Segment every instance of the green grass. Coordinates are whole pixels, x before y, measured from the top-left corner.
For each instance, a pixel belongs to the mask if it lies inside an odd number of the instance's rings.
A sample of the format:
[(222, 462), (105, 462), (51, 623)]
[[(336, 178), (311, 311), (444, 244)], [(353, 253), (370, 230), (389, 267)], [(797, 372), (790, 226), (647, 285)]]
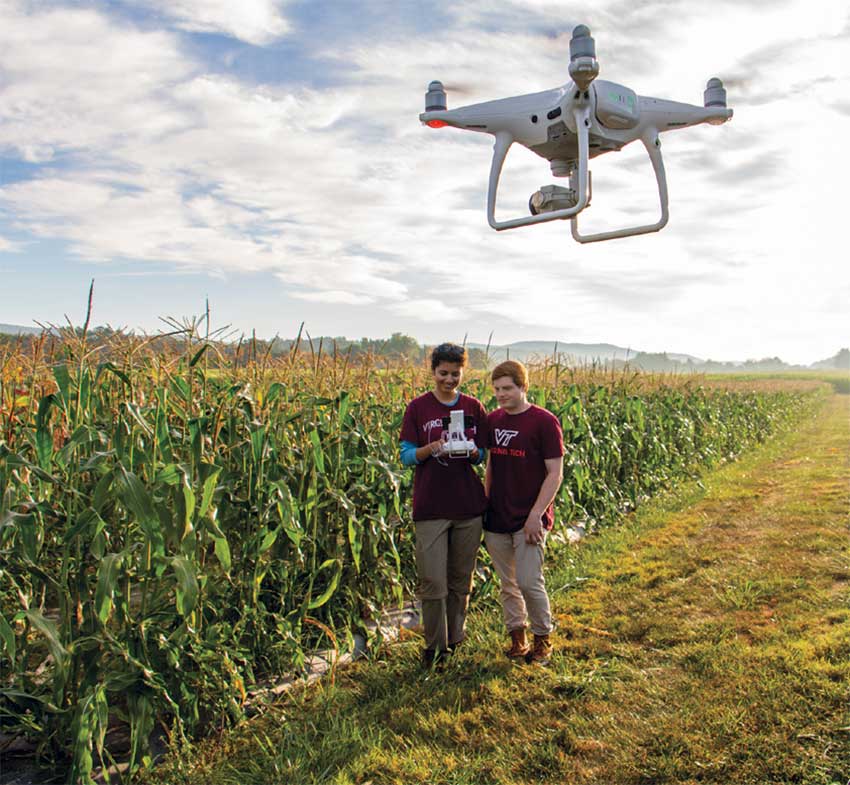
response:
[(844, 783), (850, 775), (850, 741), (846, 686), (850, 681), (850, 638), (848, 525), (850, 466), (849, 399), (834, 395), (812, 421), (740, 460), (647, 505), (619, 527), (591, 537), (576, 548), (555, 547), (550, 553), (547, 577), (557, 621), (556, 654), (549, 669), (512, 665), (499, 654), (504, 642), (498, 609), (493, 600), (478, 604), (470, 620), (470, 639), (442, 674), (423, 674), (416, 663), (421, 640), (414, 635), (337, 674), (336, 684), (296, 690), (249, 722), (170, 758), (151, 775), (151, 780), (173, 783), (400, 783), (518, 785), (530, 782), (613, 783)]

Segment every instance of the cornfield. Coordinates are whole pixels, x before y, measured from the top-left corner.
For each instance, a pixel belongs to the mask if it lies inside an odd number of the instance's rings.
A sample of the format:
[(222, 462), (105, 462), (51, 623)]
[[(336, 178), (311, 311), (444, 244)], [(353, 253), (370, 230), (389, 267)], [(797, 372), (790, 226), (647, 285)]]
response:
[[(83, 329), (35, 342), (26, 352), (12, 343), (0, 348), (0, 731), (36, 740), (42, 758), (66, 761), (69, 782), (90, 781), (93, 768), (113, 764), (116, 753), (106, 734), (117, 724), (127, 728), (129, 776), (151, 763), (149, 741), (156, 725), (176, 744), (243, 716), (250, 687), (302, 667), (306, 656), (332, 630), (347, 645), (368, 620), (403, 602), (415, 590), (409, 498), (413, 478), (397, 461), (398, 433), (406, 401), (428, 387), (428, 368), (350, 361), (334, 352), (294, 349), (281, 360), (246, 351), (230, 360), (191, 326), (178, 350), (158, 350), (156, 340), (119, 336), (109, 345), (92, 345)], [(534, 371), (530, 398), (561, 418), (566, 446), (564, 483), (556, 505), (559, 522), (583, 521), (590, 528), (610, 523), (662, 488), (739, 453), (806, 409), (813, 393), (805, 390), (730, 390), (685, 379), (570, 370), (553, 361)], [(495, 406), (485, 375), (472, 373), (464, 390)]]

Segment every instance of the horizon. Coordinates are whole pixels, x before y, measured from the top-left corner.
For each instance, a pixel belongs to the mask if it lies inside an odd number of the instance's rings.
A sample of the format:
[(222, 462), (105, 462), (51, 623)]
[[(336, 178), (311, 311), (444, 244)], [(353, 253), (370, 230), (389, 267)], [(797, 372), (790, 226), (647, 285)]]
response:
[[(8, 293), (2, 318), (10, 323), (63, 322), (63, 314), (84, 313), (89, 280), (98, 281), (93, 320), (153, 333), (162, 314), (193, 314), (209, 298), (216, 322), (248, 334), (295, 334), (302, 321), (330, 335), (403, 332), (426, 344), (465, 334), (476, 343), (536, 340), (640, 346), (643, 352), (743, 358), (781, 357), (792, 364), (809, 364), (849, 344), (850, 269), (843, 260), (843, 191), (850, 164), (840, 145), (850, 130), (850, 12), (843, 1), (825, 0), (814, 15), (804, 0), (785, 0), (767, 7), (759, 0), (708, 7), (676, 0), (663, 10), (606, 0), (586, 12), (551, 0), (507, 0), (496, 8), (475, 3), (372, 4), (349, 0), (319, 6), (295, 0), (250, 0), (228, 6), (201, 0), (35, 4), (6, 0), (0, 6), (0, 269)], [(485, 206), (492, 137), (419, 124), (428, 82), (443, 79), (451, 107), (553, 88), (568, 81), (569, 35), (579, 22), (590, 25), (603, 79), (622, 83), (645, 95), (699, 104), (709, 77), (723, 78), (734, 118), (722, 127), (704, 126), (662, 134), (670, 195), (670, 223), (660, 233), (580, 247), (564, 221), (497, 234), (487, 226)], [(646, 153), (634, 144), (592, 160), (594, 203), (583, 231), (654, 220), (659, 205)], [(507, 161), (500, 193), (504, 218), (524, 210), (530, 193), (551, 180), (546, 162), (515, 145)]]
[[(467, 347), (482, 348), (489, 345), (493, 350), (509, 348), (523, 344), (549, 344), (567, 347), (574, 346), (588, 347), (607, 346), (625, 353), (623, 360), (632, 360), (639, 355), (665, 355), (670, 358), (686, 357), (703, 364), (712, 363), (736, 365), (777, 359), (787, 365), (806, 367), (823, 361), (832, 359), (846, 347), (839, 347), (830, 355), (802, 362), (791, 362), (779, 355), (766, 355), (759, 357), (733, 358), (695, 355), (691, 352), (668, 349), (657, 351), (650, 351), (635, 347), (619, 345), (610, 341), (572, 341), (554, 338), (525, 338), (507, 342), (470, 340), (467, 336), (456, 338), (448, 335), (432, 341), (423, 340), (417, 336), (394, 330), (386, 335), (353, 336), (320, 332), (313, 335), (304, 322), (301, 337), (301, 342), (314, 344), (320, 340), (331, 341), (343, 340), (352, 343), (363, 341), (388, 341), (396, 334), (415, 340), (420, 347), (425, 348), (450, 340)], [(235, 343), (250, 336), (264, 342), (280, 341), (284, 343), (298, 339), (298, 331), (291, 335), (254, 335), (254, 331), (234, 333), (226, 325), (210, 328), (210, 336), (223, 332), (222, 337), (211, 337), (210, 340), (226, 343)], [(0, 327), (23, 328), (37, 333), (45, 328), (59, 329), (68, 327), (68, 321), (61, 324), (43, 322), (34, 326), (0, 322)], [(88, 328), (89, 332), (105, 329), (128, 334), (151, 335), (158, 334), (107, 324), (91, 323)], [(83, 321), (70, 325), (75, 329), (82, 329)], [(570, 351), (564, 351), (565, 356), (570, 356)]]

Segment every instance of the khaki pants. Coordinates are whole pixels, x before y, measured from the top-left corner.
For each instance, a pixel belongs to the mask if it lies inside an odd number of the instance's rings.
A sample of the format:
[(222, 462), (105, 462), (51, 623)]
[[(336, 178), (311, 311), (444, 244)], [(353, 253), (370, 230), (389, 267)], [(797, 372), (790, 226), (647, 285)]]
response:
[(459, 643), (464, 639), (464, 629), (477, 553), (481, 542), (482, 516), (463, 520), (435, 519), (415, 522), (415, 550), (426, 648), (435, 651), (444, 651), (451, 645)]
[(501, 599), (506, 627), (508, 631), (524, 628), (528, 616), (532, 633), (539, 635), (549, 634), (553, 630), (549, 600), (545, 587), (543, 572), (544, 543), (526, 544), (524, 530), (511, 534), (486, 531), (484, 535), (485, 543), (501, 583)]

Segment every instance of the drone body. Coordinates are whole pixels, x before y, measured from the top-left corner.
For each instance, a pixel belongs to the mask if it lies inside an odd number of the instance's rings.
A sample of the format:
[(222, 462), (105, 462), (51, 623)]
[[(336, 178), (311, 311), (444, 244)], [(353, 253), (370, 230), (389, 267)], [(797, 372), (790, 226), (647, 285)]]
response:
[[(587, 26), (579, 25), (573, 32), (571, 43), (570, 81), (561, 87), (537, 93), (487, 102), (451, 110), (446, 109), (446, 94), (440, 82), (432, 82), (426, 95), (426, 110), (419, 119), (430, 127), (450, 126), (494, 135), (495, 142), (488, 189), (488, 223), (498, 231), (555, 220), (571, 218), (573, 237), (580, 242), (593, 242), (658, 231), (666, 225), (668, 218), (668, 196), (659, 136), (661, 132), (706, 123), (719, 125), (731, 118), (733, 111), (726, 107), (726, 93), (719, 78), (709, 80), (704, 96), (704, 107), (642, 96), (625, 86), (597, 79), (599, 68), (595, 56), (595, 45)], [(638, 139), (644, 144), (654, 169), (659, 192), (661, 215), (657, 223), (586, 235), (579, 233), (577, 217), (591, 202), (589, 159), (619, 149)], [(531, 197), (529, 204), (531, 215), (504, 221), (496, 221), (495, 209), (499, 178), (508, 150), (515, 141), (550, 162), (551, 172), (554, 177), (569, 177), (570, 187), (544, 186)]]

